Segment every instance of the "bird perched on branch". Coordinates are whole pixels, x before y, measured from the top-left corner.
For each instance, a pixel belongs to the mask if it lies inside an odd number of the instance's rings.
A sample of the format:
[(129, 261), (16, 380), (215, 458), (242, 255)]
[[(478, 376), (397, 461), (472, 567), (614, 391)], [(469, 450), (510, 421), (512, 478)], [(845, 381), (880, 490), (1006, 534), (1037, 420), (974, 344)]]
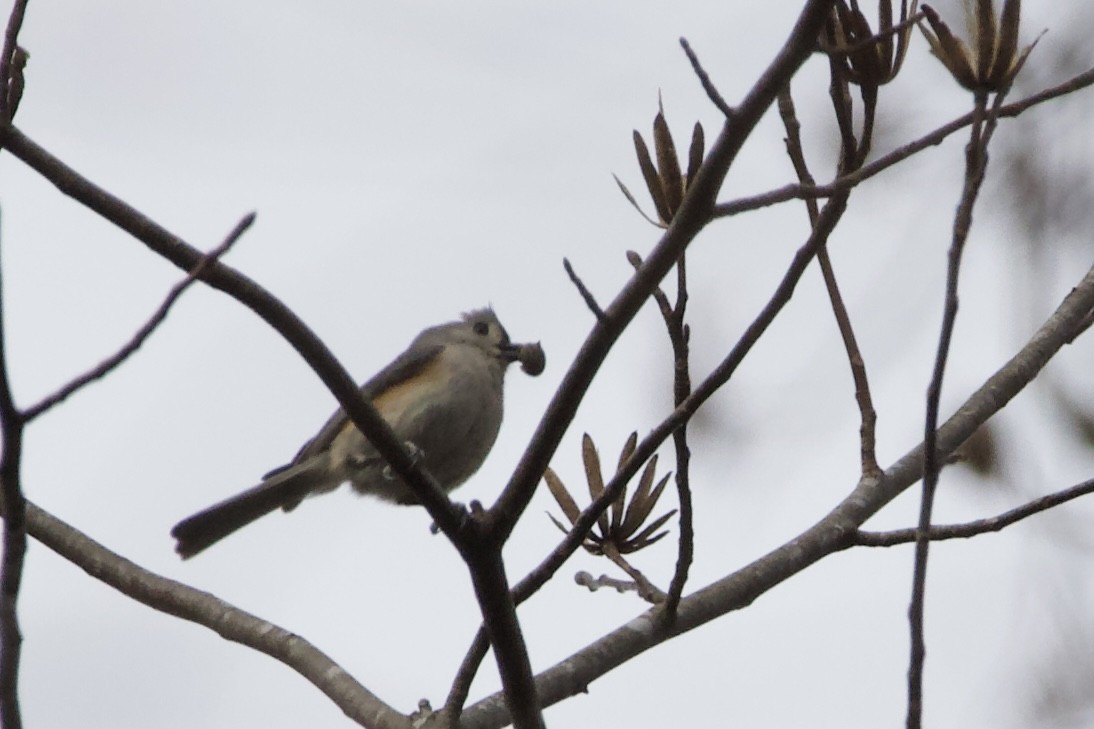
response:
[[(513, 344), (492, 310), (484, 309), (465, 314), (461, 320), (423, 330), (403, 353), (359, 388), (363, 397), (369, 400), (410, 452), (447, 492), (462, 484), (481, 466), (498, 436), (503, 414), (503, 381), (508, 365), (519, 360), (525, 372), (535, 377), (544, 370), (545, 358), (540, 344)], [(291, 462), (266, 474), (258, 485), (180, 521), (170, 532), (177, 541), (176, 550), (184, 559), (192, 556), (278, 507), (290, 512), (306, 497), (331, 491), (348, 481), (357, 492), (401, 504), (417, 503), (412, 492), (340, 408), (308, 443), (304, 445)]]

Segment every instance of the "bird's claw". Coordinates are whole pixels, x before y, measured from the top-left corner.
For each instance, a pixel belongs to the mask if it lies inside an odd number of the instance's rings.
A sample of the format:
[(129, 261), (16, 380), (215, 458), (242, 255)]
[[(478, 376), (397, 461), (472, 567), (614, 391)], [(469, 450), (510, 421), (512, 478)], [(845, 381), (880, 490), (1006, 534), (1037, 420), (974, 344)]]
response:
[[(423, 460), (425, 456), (425, 451), (421, 448), (411, 441), (407, 440), (403, 444), (407, 451), (411, 459), (412, 463), (417, 464)], [(395, 480), (396, 476), (389, 463), (382, 469), (382, 476), (385, 480), (390, 481)]]

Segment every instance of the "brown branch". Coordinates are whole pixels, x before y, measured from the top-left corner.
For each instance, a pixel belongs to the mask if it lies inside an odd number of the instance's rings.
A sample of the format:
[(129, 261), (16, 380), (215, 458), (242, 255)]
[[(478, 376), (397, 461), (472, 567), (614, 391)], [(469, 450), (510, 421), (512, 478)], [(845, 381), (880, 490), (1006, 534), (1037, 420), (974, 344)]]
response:
[(27, 4), (27, 0), (15, 0), (6, 28), (2, 53), (0, 57), (0, 82), (3, 86), (0, 96), (0, 120), (6, 123), (10, 121), (14, 112), (11, 106), (12, 98), (9, 91), (13, 78), (13, 65), (18, 47), (18, 37), (23, 22)]
[(28, 530), (30, 535), (60, 556), (85, 570), (88, 574), (133, 599), (156, 610), (207, 627), (225, 639), (257, 650), (288, 666), (321, 691), (351, 719), (362, 726), (410, 729), (409, 720), (366, 689), (329, 657), (301, 637), (235, 607), (213, 595), (155, 574), (122, 557), (40, 508), (27, 502)]
[(701, 64), (695, 52), (685, 38), (681, 37), (679, 42), (703, 88), (709, 99), (723, 114), (728, 120), (734, 116), (735, 112), (724, 99)]
[[(357, 384), (325, 345), (292, 310), (253, 280), (219, 261), (214, 261), (198, 276), (204, 283), (231, 296), (262, 318), (300, 354), (334, 396), (354, 424), (380, 452), (446, 535), (454, 541), (466, 538), (467, 512), (450, 501), (432, 476), (424, 471), (372, 405), (361, 397)], [(0, 126), (0, 145), (71, 197), (139, 240), (151, 250), (185, 271), (192, 271), (203, 259), (202, 253), (131, 206), (92, 183), (35, 143), (14, 126)]]
[[(530, 443), (499, 499), (486, 515), (500, 542), (504, 542), (530, 501), (538, 483), (591, 382), (607, 354), (642, 305), (706, 224), (725, 175), (744, 143), (777, 94), (809, 56), (832, 0), (808, 0), (787, 42), (738, 107), (732, 124), (724, 127), (688, 191), (668, 230), (589, 334), (547, 408)], [(695, 391), (681, 406), (643, 441), (601, 494), (583, 513), (563, 542), (531, 573), (514, 587), (514, 601), (517, 605), (540, 588), (581, 543), (583, 536), (660, 444), (721, 386), (784, 304), (784, 300), (760, 314), (761, 325), (750, 328), (744, 338), (750, 342), (731, 353), (728, 363), (706, 380), (706, 392)], [(481, 628), (457, 674), (444, 709), (450, 721), (459, 721), (467, 690), (485, 651)], [(787, 299), (813, 252), (799, 254), (775, 296)]]
[[(733, 373), (787, 303), (820, 244), (830, 232), (840, 214), (836, 206), (827, 206), (810, 238), (795, 255), (786, 274), (767, 304), (741, 337), (727, 356), (674, 411), (657, 426), (639, 443), (626, 463), (622, 464), (616, 474), (605, 486), (603, 492), (584, 509), (566, 536), (545, 559), (513, 588), (514, 600), (518, 605), (530, 597), (549, 581), (570, 556), (580, 547), (585, 535), (618, 497), (627, 484), (668, 437), (689, 420), (700, 407), (729, 380)], [(445, 708), (457, 715), (467, 693), (461, 695), (457, 690), (465, 691), (487, 650), (481, 627), (459, 670)]]
[[(477, 589), (499, 584), (492, 577), (498, 570), (493, 560), (484, 557), (491, 549), (500, 552), (503, 540), (497, 539), (487, 519), (469, 519), (465, 510), (449, 500), (434, 478), (412, 459), (406, 449), (372, 405), (361, 397), (357, 386), (325, 346), (288, 307), (244, 275), (218, 261), (212, 261), (198, 276), (203, 282), (226, 293), (247, 306), (277, 330), (300, 353), (335, 396), (356, 427), (361, 430), (413, 492), (436, 523), (466, 559)], [(0, 139), (11, 152), (71, 196), (145, 243), (150, 249), (185, 270), (192, 270), (202, 261), (201, 253), (116, 197), (93, 185), (9, 125), (0, 129)], [(504, 583), (496, 594), (478, 593), (485, 621), (495, 630), (503, 682), (518, 701), (535, 693), (530, 667), (520, 668), (529, 661), (518, 631), (512, 631), (516, 615)], [(538, 707), (520, 714), (523, 705), (517, 705), (517, 720), (538, 714)], [(539, 726), (539, 721), (518, 724), (521, 728)], [(477, 561), (468, 559), (469, 554), (479, 556)]]
[[(623, 570), (633, 581), (634, 589), (641, 598), (655, 605), (663, 605), (669, 596), (655, 585), (639, 570), (628, 562), (625, 557), (610, 545), (604, 552), (604, 556)], [(675, 606), (671, 613), (663, 611), (662, 615), (671, 620), (675, 618)], [(609, 584), (602, 581), (601, 584)]]
[[(603, 574), (599, 577), (593, 577), (589, 572), (579, 571), (574, 576), (575, 583), (586, 588), (591, 592), (595, 592), (603, 588), (613, 589), (620, 593), (634, 591), (640, 593), (642, 589), (637, 580), (622, 580)], [(649, 588), (656, 589), (646, 581)]]
[[(1013, 524), (1032, 516), (1094, 492), (1094, 478), (1064, 490), (1035, 499), (1021, 506), (995, 516), (961, 524), (945, 525), (932, 525), (928, 531), (927, 536), (932, 542), (953, 539), (965, 539), (988, 533), (997, 532)], [(918, 528), (909, 528), (884, 532), (856, 531), (852, 546), (879, 547), (888, 547), (916, 542)]]
[(532, 668), (506, 575), (501, 552), (502, 544), (487, 543), (465, 558), (470, 568), (473, 584), (482, 615), (487, 636), (493, 649), (511, 722), (516, 729), (541, 729), (545, 726)]
[[(673, 434), (676, 465), (675, 480), (677, 488), (680, 515), (677, 563), (668, 594), (663, 596), (664, 607), (663, 618), (669, 622), (673, 620), (688, 575), (694, 552), (694, 535), (691, 493), (689, 480), (690, 468), (690, 450), (687, 443), (686, 425), (682, 425)], [(679, 406), (691, 393), (691, 384), (689, 371), (689, 345), (690, 331), (684, 321), (688, 297), (687, 288), (686, 257), (682, 256), (677, 266), (677, 300), (674, 306), (670, 303), (667, 296), (659, 286), (652, 293), (664, 321), (673, 351), (674, 374), (673, 383), (674, 405)], [(641, 257), (635, 251), (627, 251), (628, 260), (637, 271), (643, 263)], [(620, 564), (629, 574), (628, 568)]]
[[(942, 126), (917, 140), (902, 146), (849, 174), (841, 176), (829, 184), (817, 186), (789, 185), (760, 194), (715, 205), (713, 216), (718, 217), (731, 216), (796, 199), (825, 198), (857, 185), (890, 167), (932, 146), (936, 146), (954, 133), (970, 125), (973, 121), (973, 114), (969, 113)], [(1094, 83), (1094, 69), (1090, 69), (1056, 86), (1030, 96), (1020, 101), (1005, 105), (999, 111), (999, 118), (1013, 118), (1034, 106), (1090, 86)]]
[[(605, 312), (605, 318), (597, 323), (581, 348), (539, 424), (531, 442), (500, 498), (486, 514), (501, 543), (506, 539), (529, 502), (539, 480), (591, 382), (611, 347), (648, 297), (708, 221), (720, 186), (736, 155), (782, 86), (807, 58), (830, 5), (830, 0), (809, 0), (784, 47), (739, 106), (732, 124), (726, 125), (716, 141), (662, 239)], [(514, 588), (516, 604), (540, 588), (539, 579), (547, 580), (580, 543), (583, 535), (660, 443), (682, 424), (727, 379), (748, 350), (789, 298), (813, 251), (799, 254), (775, 296), (782, 301), (760, 314), (761, 325), (752, 327), (745, 335), (748, 344), (731, 354), (729, 363), (706, 380), (711, 385), (705, 393), (694, 392), (658, 430), (650, 434), (612, 481), (615, 490), (609, 488), (587, 509), (558, 549), (537, 569)], [(469, 653), (453, 686), (468, 684), (479, 663)], [(453, 721), (460, 714), (460, 700), (446, 706)], [(449, 699), (460, 699), (456, 691), (451, 691)], [(594, 509), (597, 515), (581, 523)], [(472, 650), (482, 645), (478, 640)]]
[(144, 325), (140, 327), (133, 337), (115, 353), (38, 403), (26, 409), (23, 415), (28, 422), (63, 401), (83, 387), (104, 377), (124, 362), (141, 347), (148, 338), (166, 318), (173, 305), (190, 286), (199, 278), (209, 263), (220, 259), (239, 239), (255, 220), (255, 213), (250, 213), (240, 221), (221, 244), (205, 255), (194, 269), (182, 280), (172, 287), (161, 304)]
[(544, 585), (567, 558), (580, 546), (585, 534), (616, 498), (630, 480), (667, 438), (691, 418), (704, 403), (727, 382), (740, 364), (788, 302), (818, 248), (830, 232), (840, 214), (836, 208), (830, 206), (819, 218), (817, 227), (808, 241), (798, 250), (782, 280), (769, 300), (726, 357), (694, 390), (680, 405), (639, 443), (626, 463), (621, 465), (615, 476), (605, 486), (604, 491), (584, 509), (568, 534), (544, 561), (515, 586), (518, 604)]
[[(818, 261), (834, 315), (842, 338), (853, 378), (855, 397), (860, 413), (860, 461), (863, 475), (880, 473), (876, 457), (876, 412), (873, 406), (865, 364), (844, 302), (835, 275), (826, 245), (822, 245), (817, 252)], [(786, 143), (787, 151), (800, 182), (805, 186), (813, 186), (815, 181), (808, 168), (800, 138), (800, 123), (797, 118), (789, 86), (780, 94), (778, 108), (787, 133)], [(816, 200), (805, 200), (811, 226), (816, 225), (819, 214)]]
[(988, 160), (987, 148), (997, 121), (1002, 95), (998, 95), (992, 114), (986, 115), (987, 92), (977, 92), (971, 136), (966, 152), (966, 169), (964, 186), (953, 225), (953, 235), (949, 252), (943, 317), (932, 375), (928, 387), (924, 428), (924, 474), (916, 542), (911, 603), (909, 608), (910, 650), (908, 685), (907, 728), (917, 729), (922, 725), (922, 685), (925, 656), (924, 620), (926, 577), (930, 541), (929, 536), (933, 503), (942, 464), (936, 444), (938, 415), (942, 386), (958, 308), (958, 282), (962, 257), (972, 223), (972, 212), (984, 179)]
[[(690, 450), (687, 438), (687, 426), (685, 422), (672, 433), (676, 468), (675, 475), (679, 508), (677, 561), (667, 594), (664, 599), (662, 617), (666, 623), (673, 623), (694, 557), (694, 525), (692, 499), (690, 484)], [(676, 302), (665, 322), (667, 332), (672, 346), (674, 371), (673, 382), (674, 407), (678, 407), (693, 393), (690, 372), (690, 327), (684, 322), (688, 300), (686, 256), (682, 255), (677, 264), (677, 295)]]
[[(672, 306), (663, 290), (660, 286), (656, 286), (651, 295), (655, 302), (663, 318), (671, 318), (672, 314)], [(642, 257), (636, 251), (627, 251), (626, 256), (628, 261), (637, 272), (641, 267), (643, 263)]]
[(599, 322), (604, 319), (604, 313), (592, 293), (576, 273), (571, 264), (568, 258), (563, 258), (563, 265), (565, 270), (571, 281), (575, 286), (585, 302), (587, 306)]
[(0, 726), (9, 729), (21, 729), (22, 721), (18, 698), (18, 681), (21, 653), (22, 636), (19, 627), (17, 606), (24, 566), (27, 538), (26, 505), (21, 482), (22, 437), (26, 421), (16, 406), (9, 378), (5, 331), (2, 281), (0, 281), (0, 431), (2, 435), (2, 452), (0, 456), (0, 511), (4, 518), (3, 541), (3, 556), (0, 565)]
[(778, 91), (808, 58), (815, 44), (815, 40), (832, 0), (808, 0), (790, 36), (775, 58), (738, 106), (732, 123), (724, 126), (688, 191), (670, 226), (640, 269), (605, 310), (605, 318), (593, 327), (547, 408), (530, 443), (500, 497), (487, 514), (501, 542), (505, 540), (528, 505), (539, 481), (593, 379), (611, 348), (654, 289), (679, 259), (687, 246), (711, 219), (710, 215), (725, 176), (742, 146), (775, 98)]
[[(920, 444), (887, 469), (881, 477), (862, 477), (852, 492), (830, 513), (800, 535), (747, 566), (682, 599), (676, 622), (669, 631), (656, 631), (657, 613), (653, 609), (630, 621), (538, 675), (539, 697), (546, 707), (584, 691), (589, 684), (630, 659), (663, 642), (749, 604), (769, 590), (827, 556), (848, 546), (863, 523), (914, 483), (922, 476), (924, 446)], [(952, 453), (978, 428), (1029, 384), (1059, 349), (1065, 345), (1094, 304), (1094, 266), (1020, 351), (998, 370), (937, 430), (937, 445), (940, 455)], [(507, 717), (502, 696), (497, 693), (468, 707), (463, 713), (460, 729), (491, 729), (505, 725)], [(607, 484), (601, 497), (606, 499), (612, 484)], [(644, 446), (644, 440), (633, 457), (640, 457)]]

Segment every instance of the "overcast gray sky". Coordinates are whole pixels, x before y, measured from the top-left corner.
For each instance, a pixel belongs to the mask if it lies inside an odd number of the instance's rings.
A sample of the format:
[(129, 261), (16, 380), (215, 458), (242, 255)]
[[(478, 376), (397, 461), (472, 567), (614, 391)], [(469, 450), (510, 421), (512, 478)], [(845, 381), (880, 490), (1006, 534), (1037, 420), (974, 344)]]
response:
[[(782, 43), (801, 3), (253, 2), (31, 2), (20, 41), (31, 53), (18, 127), (76, 169), (198, 247), (211, 248), (250, 210), (258, 221), (226, 260), (293, 306), (362, 381), (399, 352), (418, 330), (490, 302), (515, 340), (543, 340), (549, 368), (538, 380), (511, 373), (502, 436), (485, 466), (456, 496), (488, 502), (497, 494), (592, 321), (560, 265), (564, 255), (605, 302), (631, 274), (623, 251), (647, 251), (659, 236), (620, 196), (612, 172), (642, 192), (630, 130), (648, 133), (660, 94), (678, 140), (700, 119), (712, 139), (720, 124), (676, 42), (686, 35), (730, 103), (739, 98)], [(385, 700), (409, 713), (424, 696), (439, 706), (479, 621), (464, 567), (442, 537), (430, 537), (425, 511), (392, 507), (341, 492), (267, 518), (188, 563), (178, 561), (167, 532), (179, 518), (253, 484), (259, 475), (289, 458), (333, 410), (333, 399), (291, 349), (249, 312), (219, 293), (195, 286), (145, 347), (121, 369), (33, 424), (26, 436), (25, 490), (33, 501), (141, 566), (203, 589), (309, 639)], [(895, 726), (903, 723), (911, 549), (837, 554), (767, 594), (752, 606), (641, 656), (547, 713), (552, 725), (725, 726)], [(342, 726), (348, 722), (321, 693), (282, 665), (198, 627), (139, 606), (32, 542), (19, 608), (25, 641), (21, 693), (27, 727)], [(697, 556), (690, 583), (696, 589), (780, 545), (825, 514), (855, 484), (858, 418), (842, 348), (815, 269), (774, 328), (693, 428)], [(1023, 727), (1060, 631), (1074, 641), (1090, 640), (1091, 571), (1088, 546), (1059, 547), (1043, 521), (933, 551), (928, 588), (927, 721), (934, 727)], [(28, 405), (113, 351), (146, 319), (181, 273), (5, 155), (0, 160), (6, 325), (14, 388)], [(961, 135), (856, 192), (832, 250), (875, 388), (881, 462), (889, 464), (917, 442), (938, 322), (952, 211), (959, 193), (963, 139)], [(1001, 212), (1012, 200), (988, 197), (969, 246), (958, 330), (944, 397), (951, 408), (1010, 356), (1090, 265), (1090, 241), (1071, 248), (1037, 297), (1018, 297), (1025, 263)], [(721, 358), (762, 306), (807, 230), (803, 207), (793, 203), (712, 226), (691, 249), (694, 370), (699, 377)], [(554, 461), (555, 470), (579, 491), (581, 432), (590, 432), (611, 464), (629, 431), (648, 431), (670, 407), (670, 349), (650, 305), (610, 356)], [(1026, 393), (999, 417), (1009, 446), (1007, 482), (986, 486), (959, 470), (944, 477), (937, 521), (973, 519), (1088, 478), (1094, 465), (1035, 397)], [(570, 580), (577, 569), (612, 573), (609, 565), (580, 554), (521, 612), (535, 669), (548, 667), (646, 608), (632, 595), (585, 592)], [(971, 108), (917, 36), (904, 76), (883, 95), (879, 150), (912, 139)], [(774, 188), (792, 179), (777, 118), (768, 115), (729, 176), (723, 199)], [(794, 84), (817, 177), (827, 178), (832, 149), (824, 64), (815, 59)], [(542, 489), (506, 554), (514, 581), (539, 561), (560, 536), (542, 512), (559, 510)], [(1070, 3), (1026, 2), (1026, 39), (1048, 24), (1045, 49), (1065, 41)], [(656, 583), (668, 584), (675, 533), (636, 561)], [(870, 523), (876, 528), (912, 525), (918, 498), (907, 493)], [(1061, 355), (1060, 372), (1090, 371), (1091, 343), (1082, 341)], [(489, 658), (471, 700), (497, 690)], [(1059, 622), (1057, 593), (1078, 606), (1078, 623)], [(1068, 506), (1073, 524), (1092, 508)]]

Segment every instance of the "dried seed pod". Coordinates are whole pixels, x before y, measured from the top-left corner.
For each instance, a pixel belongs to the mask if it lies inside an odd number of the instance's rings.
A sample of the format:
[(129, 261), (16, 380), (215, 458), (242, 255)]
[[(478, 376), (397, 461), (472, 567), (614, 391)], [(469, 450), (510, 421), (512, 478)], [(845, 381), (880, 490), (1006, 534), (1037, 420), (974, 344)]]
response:
[(539, 342), (522, 344), (519, 346), (518, 359), (521, 364), (522, 371), (531, 376), (538, 376), (544, 371), (546, 362), (544, 350)]

